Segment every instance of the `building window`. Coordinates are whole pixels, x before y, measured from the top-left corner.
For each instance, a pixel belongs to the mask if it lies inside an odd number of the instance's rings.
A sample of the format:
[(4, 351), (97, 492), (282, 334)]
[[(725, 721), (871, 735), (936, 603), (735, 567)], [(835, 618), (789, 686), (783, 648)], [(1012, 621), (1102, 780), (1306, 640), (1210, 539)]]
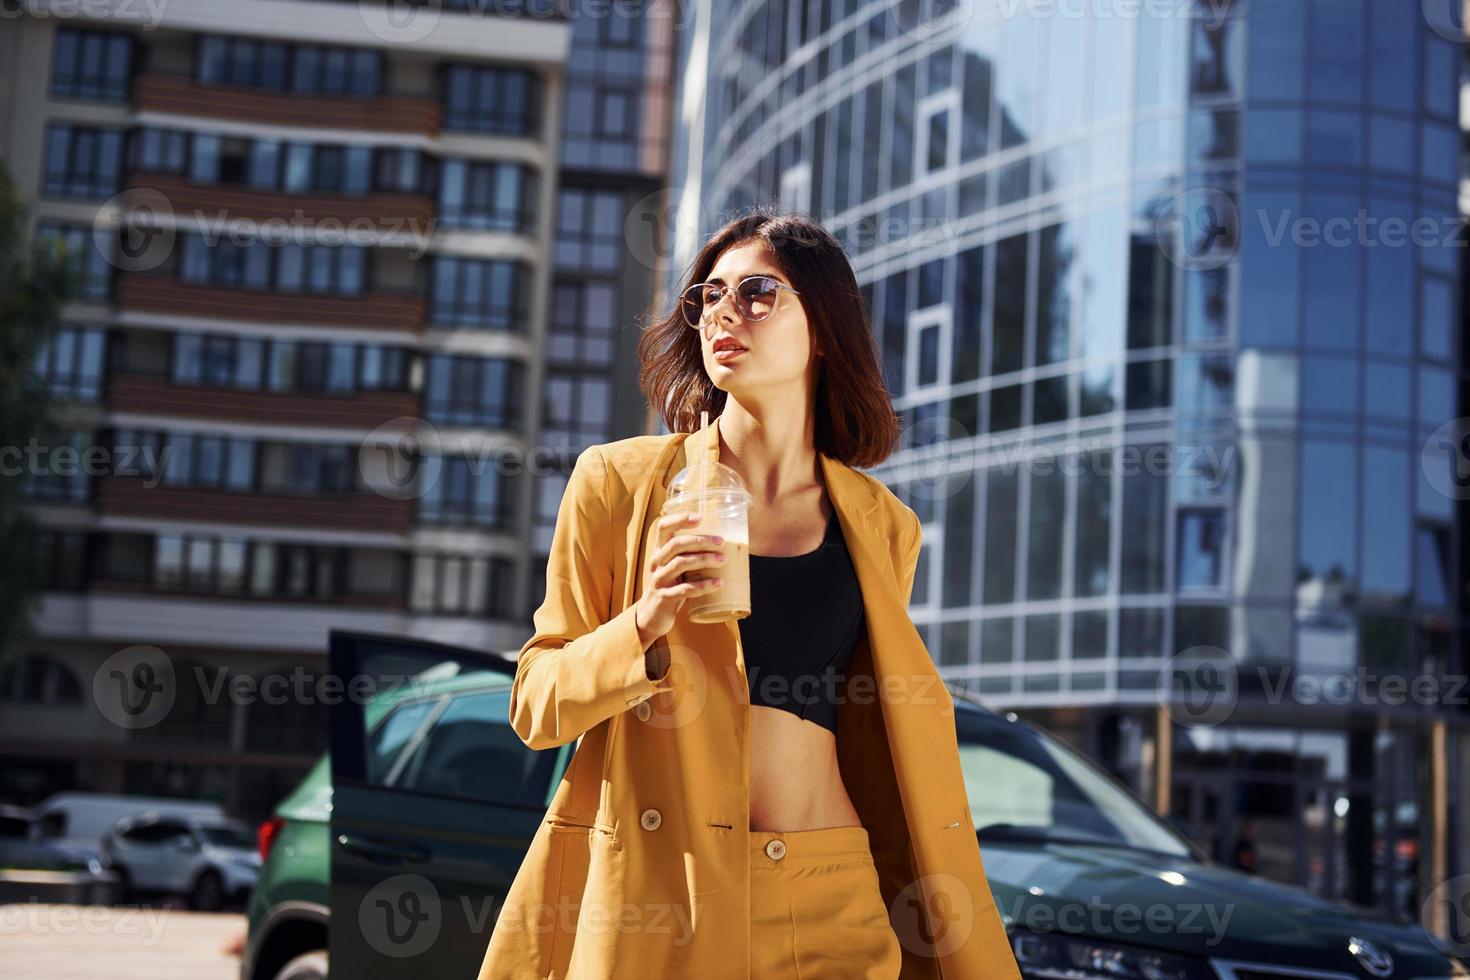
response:
[(76, 675), (69, 667), (50, 657), (37, 654), (29, 654), (9, 660), (0, 669), (0, 702), (49, 706), (78, 705), (82, 703), (81, 687)]
[(510, 135), (532, 135), (539, 123), (540, 81), (534, 73), (522, 69), (478, 67), (457, 65), (447, 67), (442, 77), (443, 126), (447, 130), (463, 130)]
[(529, 318), (529, 270), (519, 262), (437, 256), (434, 260), (431, 317), (436, 324), (521, 331)]
[(93, 199), (104, 199), (118, 193), (122, 163), (123, 132), (115, 130), (52, 123), (47, 129), (45, 166), (42, 182), (42, 195), (50, 197)]
[(243, 87), (307, 95), (373, 98), (382, 93), (383, 55), (377, 50), (331, 46), (266, 42), (241, 37), (205, 36), (199, 38), (196, 55), (196, 79), (200, 84)]
[(420, 474), (421, 486), (425, 488), (418, 504), (420, 524), (473, 525), (487, 527), (507, 527), (512, 496), (506, 492), (509, 481), (497, 468), (493, 460), (478, 457), (432, 456), (426, 458)]
[(263, 492), (301, 496), (327, 496), (349, 494), (363, 488), (357, 465), (357, 458), (351, 447), (343, 445), (316, 445), (285, 443), (265, 443), (260, 448), (260, 487)]
[(614, 358), (614, 336), (620, 298), (616, 281), (582, 278), (560, 278), (554, 285), (547, 348), (547, 358), (556, 363), (611, 368)]
[(416, 613), (475, 616), (503, 616), (508, 614), (512, 564), (506, 559), (450, 555), (432, 555), (420, 554), (413, 557), (413, 576), (410, 599), (411, 608)]
[(435, 424), (479, 426), (517, 430), (521, 422), (523, 365), (509, 360), (438, 354), (429, 358), (426, 396), (428, 420)]
[(38, 352), (34, 367), (37, 376), (56, 396), (83, 402), (95, 402), (99, 396), (107, 338), (106, 329), (98, 327), (65, 326), (58, 328)]
[(152, 584), (160, 590), (212, 594), (239, 594), (244, 590), (246, 546), (241, 539), (209, 536), (164, 534), (154, 538)]
[(146, 127), (133, 131), (129, 151), (129, 162), (132, 169), (149, 173), (182, 175), (185, 171), (189, 136), (185, 131), (152, 127)]
[(610, 438), (612, 394), (610, 379), (604, 375), (592, 374), (578, 375), (563, 373), (550, 373), (546, 381), (543, 418), (543, 439), (549, 444), (565, 443), (579, 448)]
[(522, 164), (504, 161), (480, 162), (447, 158), (441, 163), (439, 186), (439, 220), (445, 227), (530, 233), (533, 229), (539, 180), (535, 170)]
[(129, 35), (64, 28), (56, 31), (52, 65), (51, 94), (56, 97), (122, 102), (129, 98), (133, 67), (134, 41)]
[(61, 503), (82, 503), (88, 499), (90, 486), (89, 469), (94, 463), (87, 455), (94, 445), (94, 440), (89, 432), (76, 431), (69, 434), (58, 444), (50, 446), (38, 459), (23, 467), (19, 485), (21, 493), (28, 500)]
[(1176, 553), (1176, 580), (1179, 591), (1215, 591), (1223, 589), (1225, 585), (1226, 541), (1226, 514), (1223, 509), (1213, 508), (1180, 509), (1177, 518)]
[(586, 190), (570, 188), (559, 193), (554, 249), (554, 259), (556, 267), (597, 272), (618, 272), (624, 252), (623, 225), (625, 214), (620, 195), (616, 192)]
[(38, 252), (67, 264), (76, 278), (78, 290), (77, 299), (94, 302), (106, 302), (111, 296), (113, 266), (108, 254), (103, 251), (104, 244), (98, 241), (91, 227), (46, 223), (38, 226), (35, 235), (35, 245)]
[(160, 481), (167, 486), (201, 488), (248, 492), (254, 488), (256, 444), (255, 440), (170, 432), (146, 431), (121, 428), (112, 431), (112, 476), (140, 478), (146, 482)]
[(258, 240), (243, 245), (221, 238), (211, 244), (200, 234), (183, 235), (179, 277), (187, 283), (283, 293), (304, 293), (357, 296), (365, 291), (367, 249), (352, 245), (332, 246), (289, 243), (277, 246)]

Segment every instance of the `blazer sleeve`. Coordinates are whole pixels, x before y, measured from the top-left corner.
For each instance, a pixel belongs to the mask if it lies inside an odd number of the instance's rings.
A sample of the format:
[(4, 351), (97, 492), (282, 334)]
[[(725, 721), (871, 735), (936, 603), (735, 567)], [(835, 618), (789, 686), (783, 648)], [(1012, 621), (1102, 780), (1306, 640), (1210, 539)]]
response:
[(910, 509), (905, 509), (907, 523), (903, 541), (900, 568), (900, 591), (906, 606), (911, 602), (912, 593), (922, 541), (921, 523), (917, 515)]
[(604, 720), (650, 697), (669, 676), (666, 660), (659, 678), (648, 677), (644, 645), (640, 640), (636, 623), (636, 603), (612, 616), (612, 591), (615, 554), (605, 461), (598, 446), (591, 446), (578, 456), (559, 507), (547, 568), (545, 599), (533, 615), (534, 634), (520, 650), (510, 697), (510, 723), (523, 742), (534, 750), (566, 744)]

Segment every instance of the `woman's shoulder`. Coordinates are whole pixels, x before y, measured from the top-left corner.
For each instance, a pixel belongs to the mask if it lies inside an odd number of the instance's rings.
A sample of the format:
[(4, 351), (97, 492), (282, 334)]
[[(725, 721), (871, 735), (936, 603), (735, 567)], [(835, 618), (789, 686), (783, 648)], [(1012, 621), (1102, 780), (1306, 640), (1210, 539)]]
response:
[(622, 485), (632, 487), (651, 474), (658, 459), (676, 443), (686, 437), (687, 433), (667, 433), (654, 435), (641, 435), (590, 445), (582, 451), (578, 461), (580, 465), (587, 465), (583, 460), (591, 461), (611, 475)]

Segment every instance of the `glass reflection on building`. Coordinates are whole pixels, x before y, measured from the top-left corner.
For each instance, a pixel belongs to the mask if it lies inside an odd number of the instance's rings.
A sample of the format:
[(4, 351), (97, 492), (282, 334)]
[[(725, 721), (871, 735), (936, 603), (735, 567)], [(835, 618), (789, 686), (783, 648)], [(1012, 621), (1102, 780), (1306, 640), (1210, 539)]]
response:
[[(686, 89), (674, 151), (677, 177), (715, 216), (771, 200), (814, 214), (849, 248), (885, 359), (886, 380), (906, 423), (905, 447), (877, 472), (922, 518), (925, 537), (910, 610), (943, 674), (998, 707), (1016, 709), (1062, 732), (1191, 828), (1217, 859), (1408, 915), (1422, 894), (1428, 783), (1422, 761), (1433, 725), (1449, 726), (1442, 767), (1464, 757), (1465, 709), (1442, 703), (1387, 705), (1375, 695), (1385, 677), (1448, 676), (1466, 670), (1465, 507), (1445, 486), (1452, 462), (1429, 437), (1462, 412), (1466, 384), (1459, 211), (1461, 51), (1445, 30), (1390, 0), (1268, 0), (1247, 4), (1135, 4), (1132, 16), (1098, 16), (1092, 5), (827, 3), (716, 3), (680, 43)], [(1170, 657), (1202, 646), (1224, 650), (1240, 680), (1240, 701), (1223, 725), (1161, 725), (1157, 686)], [(1450, 771), (1449, 873), (1470, 872), (1464, 772)], [(1296, 682), (1352, 678), (1369, 672), (1349, 703), (1304, 702)], [(1160, 778), (1160, 732), (1171, 738), (1173, 766)]]

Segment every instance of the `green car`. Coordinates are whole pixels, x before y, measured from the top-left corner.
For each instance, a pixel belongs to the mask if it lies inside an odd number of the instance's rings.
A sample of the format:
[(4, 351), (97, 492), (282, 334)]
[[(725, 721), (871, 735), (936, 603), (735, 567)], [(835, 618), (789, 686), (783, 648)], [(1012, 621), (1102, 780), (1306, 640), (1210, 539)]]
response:
[[(323, 980), (329, 966), (343, 978), (473, 978), (480, 967), (496, 913), (575, 746), (529, 751), (508, 724), (513, 662), (476, 651), (380, 636), (332, 633), (331, 677), (350, 679), (329, 702), (330, 751), (260, 828), (265, 863), (252, 897), (240, 980)], [(1025, 977), (1036, 980), (1430, 980), (1470, 977), (1470, 970), (1416, 924), (1396, 922), (1216, 864), (1130, 793), (1055, 738), (1013, 716), (995, 714), (955, 691), (956, 722), (968, 792), (991, 886)]]

